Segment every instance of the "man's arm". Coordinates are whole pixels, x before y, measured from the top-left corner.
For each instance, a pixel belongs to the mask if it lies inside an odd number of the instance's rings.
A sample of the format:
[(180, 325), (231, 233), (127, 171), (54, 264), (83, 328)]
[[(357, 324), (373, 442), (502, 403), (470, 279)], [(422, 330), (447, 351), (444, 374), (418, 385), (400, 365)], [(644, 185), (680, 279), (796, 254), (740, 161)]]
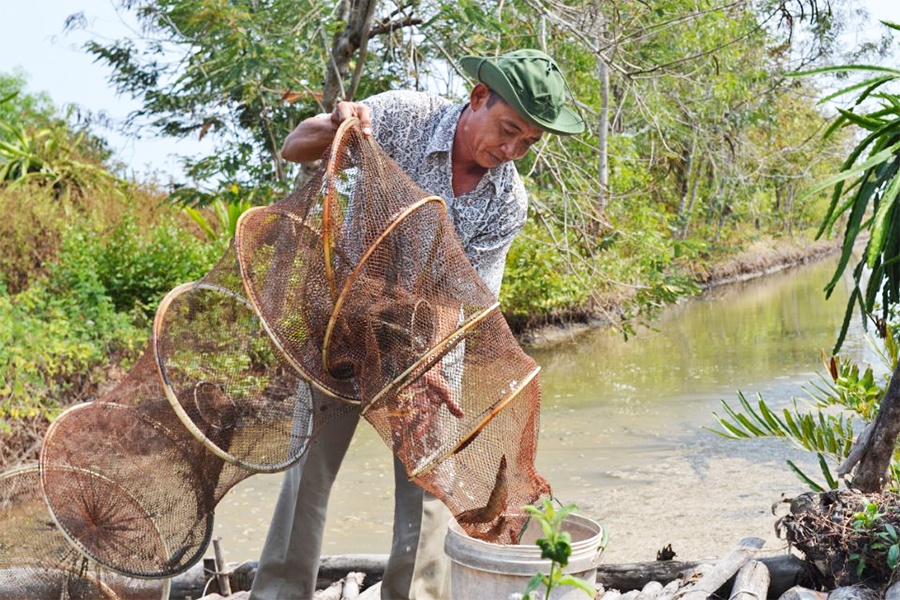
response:
[(371, 136), (371, 111), (367, 106), (358, 103), (341, 101), (335, 107), (331, 114), (320, 114), (306, 119), (288, 134), (281, 149), (281, 156), (286, 160), (294, 162), (311, 162), (319, 159), (332, 142), (337, 129), (344, 120), (353, 117), (359, 118), (363, 133)]

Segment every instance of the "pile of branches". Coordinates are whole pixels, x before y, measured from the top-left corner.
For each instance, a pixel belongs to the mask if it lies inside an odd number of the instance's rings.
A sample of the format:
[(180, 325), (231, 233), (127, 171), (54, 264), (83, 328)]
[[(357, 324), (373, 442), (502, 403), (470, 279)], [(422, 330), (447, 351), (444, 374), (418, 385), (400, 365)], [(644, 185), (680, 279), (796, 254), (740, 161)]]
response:
[(0, 421), (0, 471), (10, 470), (23, 464), (37, 461), (43, 437), (49, 424), (47, 420), (41, 416), (35, 417), (24, 417), (11, 422)]
[(844, 586), (861, 585), (881, 592), (900, 578), (897, 567), (900, 562), (900, 496), (889, 492), (865, 494), (847, 490), (836, 490), (822, 493), (806, 493), (790, 501), (790, 512), (779, 520), (776, 526), (781, 536), (794, 548), (804, 554), (808, 577), (820, 589), (832, 589)]

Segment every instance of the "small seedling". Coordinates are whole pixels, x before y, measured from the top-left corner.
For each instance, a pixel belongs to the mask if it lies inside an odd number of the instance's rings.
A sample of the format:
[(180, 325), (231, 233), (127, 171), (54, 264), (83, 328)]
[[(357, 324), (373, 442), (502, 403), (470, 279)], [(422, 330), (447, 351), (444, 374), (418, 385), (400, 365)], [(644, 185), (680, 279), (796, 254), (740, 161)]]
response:
[(877, 503), (870, 501), (864, 501), (863, 509), (853, 514), (853, 519), (851, 526), (856, 533), (869, 541), (860, 547), (860, 551), (849, 553), (849, 560), (856, 563), (856, 574), (858, 578), (862, 578), (867, 566), (873, 563), (877, 564), (879, 559), (884, 561), (889, 571), (893, 572), (900, 564), (900, 537), (894, 525), (884, 519), (885, 515)]
[[(593, 583), (563, 572), (568, 563), (571, 552), (571, 535), (566, 531), (562, 531), (561, 526), (566, 517), (578, 508), (575, 504), (570, 504), (557, 509), (550, 498), (543, 498), (541, 507), (525, 506), (524, 509), (540, 523), (544, 537), (537, 539), (536, 543), (541, 549), (541, 557), (551, 561), (550, 573), (546, 574), (538, 572), (530, 579), (523, 594), (523, 598), (535, 598), (531, 594), (542, 585), (546, 588), (544, 599), (549, 600), (552, 589), (562, 586), (570, 586), (582, 589), (592, 599), (597, 594)], [(601, 548), (606, 544), (605, 530)]]

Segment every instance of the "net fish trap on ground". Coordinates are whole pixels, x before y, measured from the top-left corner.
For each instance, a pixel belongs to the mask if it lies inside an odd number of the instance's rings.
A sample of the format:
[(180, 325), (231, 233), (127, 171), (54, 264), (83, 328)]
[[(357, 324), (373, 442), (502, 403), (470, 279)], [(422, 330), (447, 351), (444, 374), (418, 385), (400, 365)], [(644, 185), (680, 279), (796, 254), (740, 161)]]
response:
[[(40, 486), (55, 527), (82, 555), (120, 574), (137, 577), (167, 577), (182, 572), (201, 558), (210, 540), (214, 508), (228, 490), (252, 473), (282, 471), (297, 462), (322, 426), (342, 411), (357, 411), (372, 424), (405, 467), (410, 479), (445, 502), (468, 535), (500, 543), (513, 543), (525, 517), (522, 508), (550, 490), (534, 469), (540, 398), (537, 364), (520, 349), (500, 312), (498, 303), (469, 263), (442, 200), (419, 189), (351, 120), (339, 129), (326, 160), (311, 182), (279, 203), (250, 210), (241, 217), (230, 250), (202, 280), (180, 286), (168, 294), (157, 311), (151, 344), (121, 383), (99, 400), (64, 411), (46, 434), (41, 457)], [(0, 546), (0, 562), (10, 550)]]
[(108, 570), (85, 557), (72, 546), (53, 521), (41, 491), (39, 469), (35, 466), (15, 469), (0, 476), (0, 598), (10, 598), (36, 600), (46, 599), (95, 600), (166, 600), (169, 595), (168, 580), (152, 580), (129, 578)]

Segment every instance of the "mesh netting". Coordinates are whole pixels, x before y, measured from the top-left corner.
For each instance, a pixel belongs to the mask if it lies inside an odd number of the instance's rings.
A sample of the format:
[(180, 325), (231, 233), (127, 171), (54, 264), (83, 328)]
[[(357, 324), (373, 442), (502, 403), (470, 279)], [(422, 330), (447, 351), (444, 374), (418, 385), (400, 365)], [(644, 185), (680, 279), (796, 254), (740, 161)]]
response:
[(0, 476), (0, 598), (39, 600), (43, 599), (100, 600), (165, 600), (169, 595), (168, 581), (133, 579), (110, 571), (85, 558), (73, 548), (52, 520), (40, 488), (40, 475), (37, 466), (18, 469)]
[(540, 396), (536, 364), (517, 345), (493, 297), (468, 261), (441, 199), (424, 193), (351, 121), (339, 129), (327, 160), (311, 182), (279, 203), (243, 214), (230, 250), (202, 280), (175, 288), (162, 302), (155, 317), (152, 342), (124, 380), (99, 400), (67, 410), (50, 427), (42, 448), (40, 481), (47, 507), (61, 532), (84, 556), (122, 574), (140, 577), (167, 577), (183, 571), (200, 559), (210, 540), (214, 507), (231, 487), (252, 473), (281, 471), (297, 461), (325, 422), (339, 413), (316, 404), (323, 395), (343, 400), (342, 410), (360, 410), (404, 465), (411, 480), (443, 500), (469, 535), (501, 543), (513, 543), (524, 519), (521, 508), (550, 490), (534, 469)]
[(233, 249), (199, 282), (176, 287), (161, 303), (155, 319), (153, 341), (122, 382), (98, 401), (69, 409), (54, 422), (45, 437), (41, 455), (42, 481), (47, 503), (60, 527), (85, 555), (121, 573), (143, 577), (165, 577), (184, 571), (201, 558), (212, 535), (214, 507), (229, 489), (254, 472), (283, 470), (299, 458), (313, 433), (312, 404), (308, 386), (273, 344), (244, 294)]
[(498, 303), (468, 261), (441, 199), (426, 193), (354, 126), (339, 131), (325, 167), (303, 192), (271, 207), (255, 209), (242, 218), (236, 235), (238, 256), (249, 295), (276, 342), (310, 380), (334, 396), (361, 403), (361, 411), (403, 463), (411, 479), (444, 501), (470, 536), (511, 543), (522, 523), (521, 509), (550, 488), (534, 469), (540, 396), (535, 362), (520, 349), (499, 310)]

